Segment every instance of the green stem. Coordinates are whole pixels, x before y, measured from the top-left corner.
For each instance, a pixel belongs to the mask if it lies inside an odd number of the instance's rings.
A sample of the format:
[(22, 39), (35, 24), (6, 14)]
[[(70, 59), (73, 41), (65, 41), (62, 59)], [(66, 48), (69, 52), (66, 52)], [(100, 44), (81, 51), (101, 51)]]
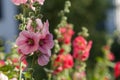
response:
[(33, 56), (31, 67), (32, 71), (31, 76), (31, 80), (33, 80), (33, 68), (35, 60), (35, 56)]
[(19, 71), (20, 69), (19, 76), (19, 80), (22, 80), (22, 62), (20, 62), (20, 67)]
[(50, 79), (47, 80), (51, 80), (51, 74), (52, 73), (48, 74), (48, 78)]

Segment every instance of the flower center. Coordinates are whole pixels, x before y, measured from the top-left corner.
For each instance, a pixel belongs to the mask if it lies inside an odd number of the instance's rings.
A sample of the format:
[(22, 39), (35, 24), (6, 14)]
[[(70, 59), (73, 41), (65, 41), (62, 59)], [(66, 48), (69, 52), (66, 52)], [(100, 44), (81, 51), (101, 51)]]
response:
[(43, 40), (42, 38), (39, 42), (40, 47), (41, 46), (45, 44), (44, 38)]
[(28, 39), (27, 43), (29, 43), (27, 44), (31, 46), (34, 45), (34, 43), (33, 39)]

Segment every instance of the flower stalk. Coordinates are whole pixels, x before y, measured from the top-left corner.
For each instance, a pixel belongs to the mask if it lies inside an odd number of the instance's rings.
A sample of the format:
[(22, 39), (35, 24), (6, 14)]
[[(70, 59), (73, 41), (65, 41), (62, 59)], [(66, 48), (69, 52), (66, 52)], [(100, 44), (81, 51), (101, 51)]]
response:
[(19, 75), (19, 80), (22, 80), (22, 62), (20, 60), (20, 64)]

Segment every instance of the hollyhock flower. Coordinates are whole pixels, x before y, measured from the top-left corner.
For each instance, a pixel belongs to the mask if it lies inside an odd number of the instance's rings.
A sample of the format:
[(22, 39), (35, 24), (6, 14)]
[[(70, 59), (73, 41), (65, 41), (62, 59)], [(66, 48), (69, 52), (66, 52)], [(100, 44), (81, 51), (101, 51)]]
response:
[[(53, 37), (52, 34), (48, 34), (44, 37), (40, 37), (39, 42), (39, 48), (38, 49), (43, 53), (48, 53), (50, 49), (52, 49), (54, 45)], [(40, 34), (40, 36), (41, 36), (41, 35)], [(50, 54), (49, 53), (49, 55), (50, 55)]]
[(71, 42), (72, 35), (73, 37), (74, 32), (70, 24), (68, 24), (64, 27), (60, 27), (59, 29), (59, 33), (60, 32), (62, 36), (62, 38), (57, 39), (61, 42), (65, 42), (63, 43), (68, 44)]
[(120, 62), (117, 62), (114, 67), (114, 75), (117, 79), (120, 75)]
[(3, 67), (5, 65), (5, 61), (1, 60), (0, 61), (0, 67)]
[(2, 73), (0, 71), (0, 80), (8, 80), (8, 77)]
[(51, 56), (51, 50), (49, 49), (53, 48), (54, 44), (53, 38), (52, 34), (48, 34), (44, 37), (40, 35), (41, 36), (39, 40), (39, 48), (38, 49), (41, 53), (39, 57), (38, 58), (38, 64), (42, 66), (46, 65), (49, 61), (49, 57)]
[[(72, 68), (74, 63), (73, 60), (72, 56), (69, 54), (59, 54), (55, 60), (54, 63), (54, 67), (56, 68), (54, 72), (54, 74), (58, 73), (64, 70), (65, 69), (67, 69)], [(67, 58), (67, 59), (66, 60), (66, 58)]]
[(73, 44), (74, 48), (79, 48), (77, 49), (84, 50), (86, 48), (87, 42), (82, 36), (79, 36), (75, 38), (73, 42)]
[(16, 5), (24, 4), (28, 1), (26, 0), (12, 0), (12, 2)]
[(27, 55), (37, 50), (38, 48), (38, 44), (39, 38), (37, 34), (33, 32), (25, 31), (25, 30), (21, 32), (20, 33), (16, 41), (16, 43), (18, 47), (18, 48), (21, 52), (23, 55)]
[(87, 60), (87, 59), (89, 56), (89, 52), (92, 46), (92, 41), (89, 41), (87, 44), (87, 41), (81, 36), (79, 36), (75, 38), (73, 42), (73, 49), (74, 47), (73, 52), (73, 57), (78, 59), (79, 60), (83, 61)]

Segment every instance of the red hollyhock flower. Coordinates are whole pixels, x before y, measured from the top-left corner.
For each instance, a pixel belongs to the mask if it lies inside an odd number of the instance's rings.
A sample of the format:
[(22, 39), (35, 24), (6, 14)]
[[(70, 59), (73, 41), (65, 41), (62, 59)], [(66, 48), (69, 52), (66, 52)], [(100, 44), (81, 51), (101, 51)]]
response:
[(59, 29), (60, 34), (61, 32), (62, 38), (57, 39), (61, 42), (66, 43), (64, 44), (69, 44), (71, 41), (72, 35), (73, 37), (74, 32), (70, 24), (65, 25), (67, 26), (61, 27)]
[(118, 62), (115, 64), (114, 71), (114, 75), (117, 79), (120, 75), (120, 62)]
[[(55, 68), (56, 68), (54, 72), (55, 74), (64, 70), (65, 69), (67, 69), (72, 68), (74, 63), (73, 64), (73, 59), (71, 55), (69, 54), (59, 54), (55, 60), (54, 63)], [(67, 58), (67, 59), (66, 60), (66, 58)]]
[(0, 60), (0, 67), (3, 67), (5, 65), (5, 61), (4, 60)]
[(89, 56), (89, 53), (92, 46), (92, 41), (89, 41), (87, 44), (87, 41), (81, 36), (79, 36), (75, 38), (73, 42), (73, 57), (81, 61), (85, 61)]

